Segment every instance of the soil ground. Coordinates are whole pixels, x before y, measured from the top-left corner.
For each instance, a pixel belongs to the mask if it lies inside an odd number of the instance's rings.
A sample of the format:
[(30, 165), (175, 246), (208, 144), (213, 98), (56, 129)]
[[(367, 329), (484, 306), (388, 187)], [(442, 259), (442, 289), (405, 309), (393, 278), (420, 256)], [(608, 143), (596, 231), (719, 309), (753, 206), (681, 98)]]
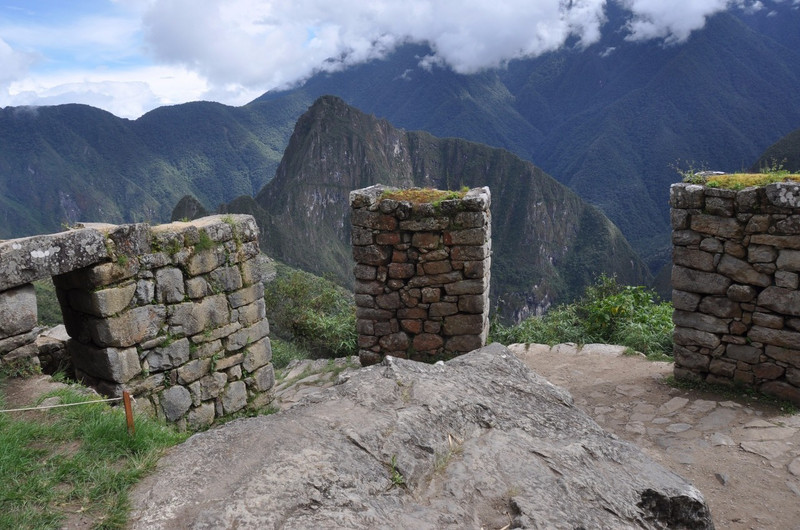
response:
[(513, 345), (509, 348), (533, 370), (571, 393), (577, 405), (590, 415), (606, 430), (638, 445), (653, 459), (682, 476), (701, 491), (710, 507), (715, 526), (720, 529), (800, 529), (800, 415), (787, 416), (776, 407), (745, 396), (727, 397), (669, 386), (664, 379), (672, 374), (672, 363), (652, 362), (642, 357), (622, 356), (602, 345), (588, 345), (580, 352), (572, 345), (559, 345), (552, 348), (540, 345)]

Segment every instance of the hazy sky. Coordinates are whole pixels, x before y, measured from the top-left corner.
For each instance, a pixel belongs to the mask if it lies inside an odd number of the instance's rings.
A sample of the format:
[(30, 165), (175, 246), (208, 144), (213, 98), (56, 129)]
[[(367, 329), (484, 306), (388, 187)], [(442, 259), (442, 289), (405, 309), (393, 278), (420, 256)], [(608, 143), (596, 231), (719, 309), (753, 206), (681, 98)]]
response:
[(0, 106), (41, 105), (80, 102), (103, 108), (119, 116), (134, 118), (157, 106), (202, 99), (237, 105), (246, 103), (270, 89), (293, 85), (322, 69), (338, 69), (384, 55), (404, 42), (428, 42), (435, 54), (422, 59), (420, 67), (449, 67), (464, 74), (499, 65), (515, 57), (532, 56), (558, 48), (572, 35), (585, 47), (598, 40), (607, 2), (615, 1), (632, 13), (623, 31), (629, 40), (658, 39), (666, 44), (680, 45), (713, 14), (727, 9), (770, 10), (778, 3), (800, 7), (799, 0), (261, 0), (0, 0)]

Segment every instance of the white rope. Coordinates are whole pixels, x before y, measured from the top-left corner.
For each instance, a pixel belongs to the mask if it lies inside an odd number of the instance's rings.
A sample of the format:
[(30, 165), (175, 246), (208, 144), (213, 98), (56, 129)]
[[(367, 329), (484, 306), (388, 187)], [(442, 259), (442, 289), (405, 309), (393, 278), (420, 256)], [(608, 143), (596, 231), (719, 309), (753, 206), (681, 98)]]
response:
[(0, 409), (0, 413), (9, 412), (31, 411), (36, 410), (46, 410), (54, 408), (66, 407), (73, 406), (90, 404), (108, 402), (116, 401), (120, 401), (124, 398), (108, 398), (110, 399), (95, 400), (83, 402), (64, 404), (24, 408), (1, 410)]

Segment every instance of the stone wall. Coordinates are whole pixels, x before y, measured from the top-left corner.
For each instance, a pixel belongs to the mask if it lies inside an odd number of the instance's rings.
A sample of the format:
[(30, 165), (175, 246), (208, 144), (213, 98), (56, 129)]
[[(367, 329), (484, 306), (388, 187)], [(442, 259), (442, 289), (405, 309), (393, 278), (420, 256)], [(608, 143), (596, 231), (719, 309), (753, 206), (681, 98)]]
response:
[(800, 184), (782, 183), (737, 191), (717, 189), (682, 183), (672, 185), (670, 194), (673, 249), (674, 356), (676, 377), (728, 384), (739, 383), (800, 404)]
[[(117, 225), (86, 224), (82, 230), (5, 242), (0, 247), (4, 265), (0, 272), (0, 321), (18, 305), (33, 303), (34, 315), (11, 320), (0, 329), (0, 347), (6, 363), (11, 355), (20, 358), (19, 348), (32, 348), (35, 319), (35, 298), (30, 284), (12, 285), (52, 275), (69, 337), (68, 348), (78, 378), (108, 396), (118, 396), (126, 389), (136, 398), (137, 407), (193, 430), (209, 424), (218, 416), (233, 413), (250, 404), (266, 404), (274, 379), (257, 240), (257, 227), (251, 215), (226, 215), (151, 227), (145, 224)], [(82, 255), (86, 259), (75, 261), (65, 259), (60, 267), (45, 264), (56, 256)], [(75, 238), (81, 233), (88, 243), (76, 246)], [(12, 350), (4, 343), (27, 343)], [(16, 266), (6, 266), (14, 255)]]
[(386, 355), (425, 361), (449, 358), (484, 346), (488, 333), (491, 238), (490, 227), (490, 193), (487, 187), (470, 190), (462, 199), (445, 200), (436, 204), (382, 199), (382, 195), (388, 188), (378, 185), (350, 193), (356, 304), (361, 364), (366, 365), (376, 363)]

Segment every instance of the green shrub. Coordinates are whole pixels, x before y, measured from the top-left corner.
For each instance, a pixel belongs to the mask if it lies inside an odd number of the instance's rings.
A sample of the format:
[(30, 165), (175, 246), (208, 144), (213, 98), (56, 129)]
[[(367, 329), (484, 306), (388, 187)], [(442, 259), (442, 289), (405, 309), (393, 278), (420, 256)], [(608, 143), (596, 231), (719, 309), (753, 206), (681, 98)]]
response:
[(63, 323), (63, 319), (60, 306), (55, 292), (55, 288), (51, 278), (34, 282), (34, 287), (36, 295), (38, 318), (39, 324), (50, 327)]
[(582, 297), (574, 303), (559, 306), (540, 317), (532, 317), (514, 326), (505, 326), (496, 320), (492, 322), (491, 339), (505, 344), (516, 343), (542, 343), (551, 345), (564, 342), (619, 344), (643, 353), (650, 357), (658, 357), (672, 354), (672, 304), (668, 302), (657, 302), (655, 293), (640, 286), (625, 286), (618, 284), (615, 278), (601, 275), (594, 284), (586, 288)]
[(328, 280), (276, 263), (277, 274), (274, 280), (266, 285), (265, 300), (272, 336), (287, 341), (293, 342), (296, 348), (308, 351), (311, 357), (324, 358), (339, 357), (357, 354), (357, 340), (355, 307), (352, 294)]

